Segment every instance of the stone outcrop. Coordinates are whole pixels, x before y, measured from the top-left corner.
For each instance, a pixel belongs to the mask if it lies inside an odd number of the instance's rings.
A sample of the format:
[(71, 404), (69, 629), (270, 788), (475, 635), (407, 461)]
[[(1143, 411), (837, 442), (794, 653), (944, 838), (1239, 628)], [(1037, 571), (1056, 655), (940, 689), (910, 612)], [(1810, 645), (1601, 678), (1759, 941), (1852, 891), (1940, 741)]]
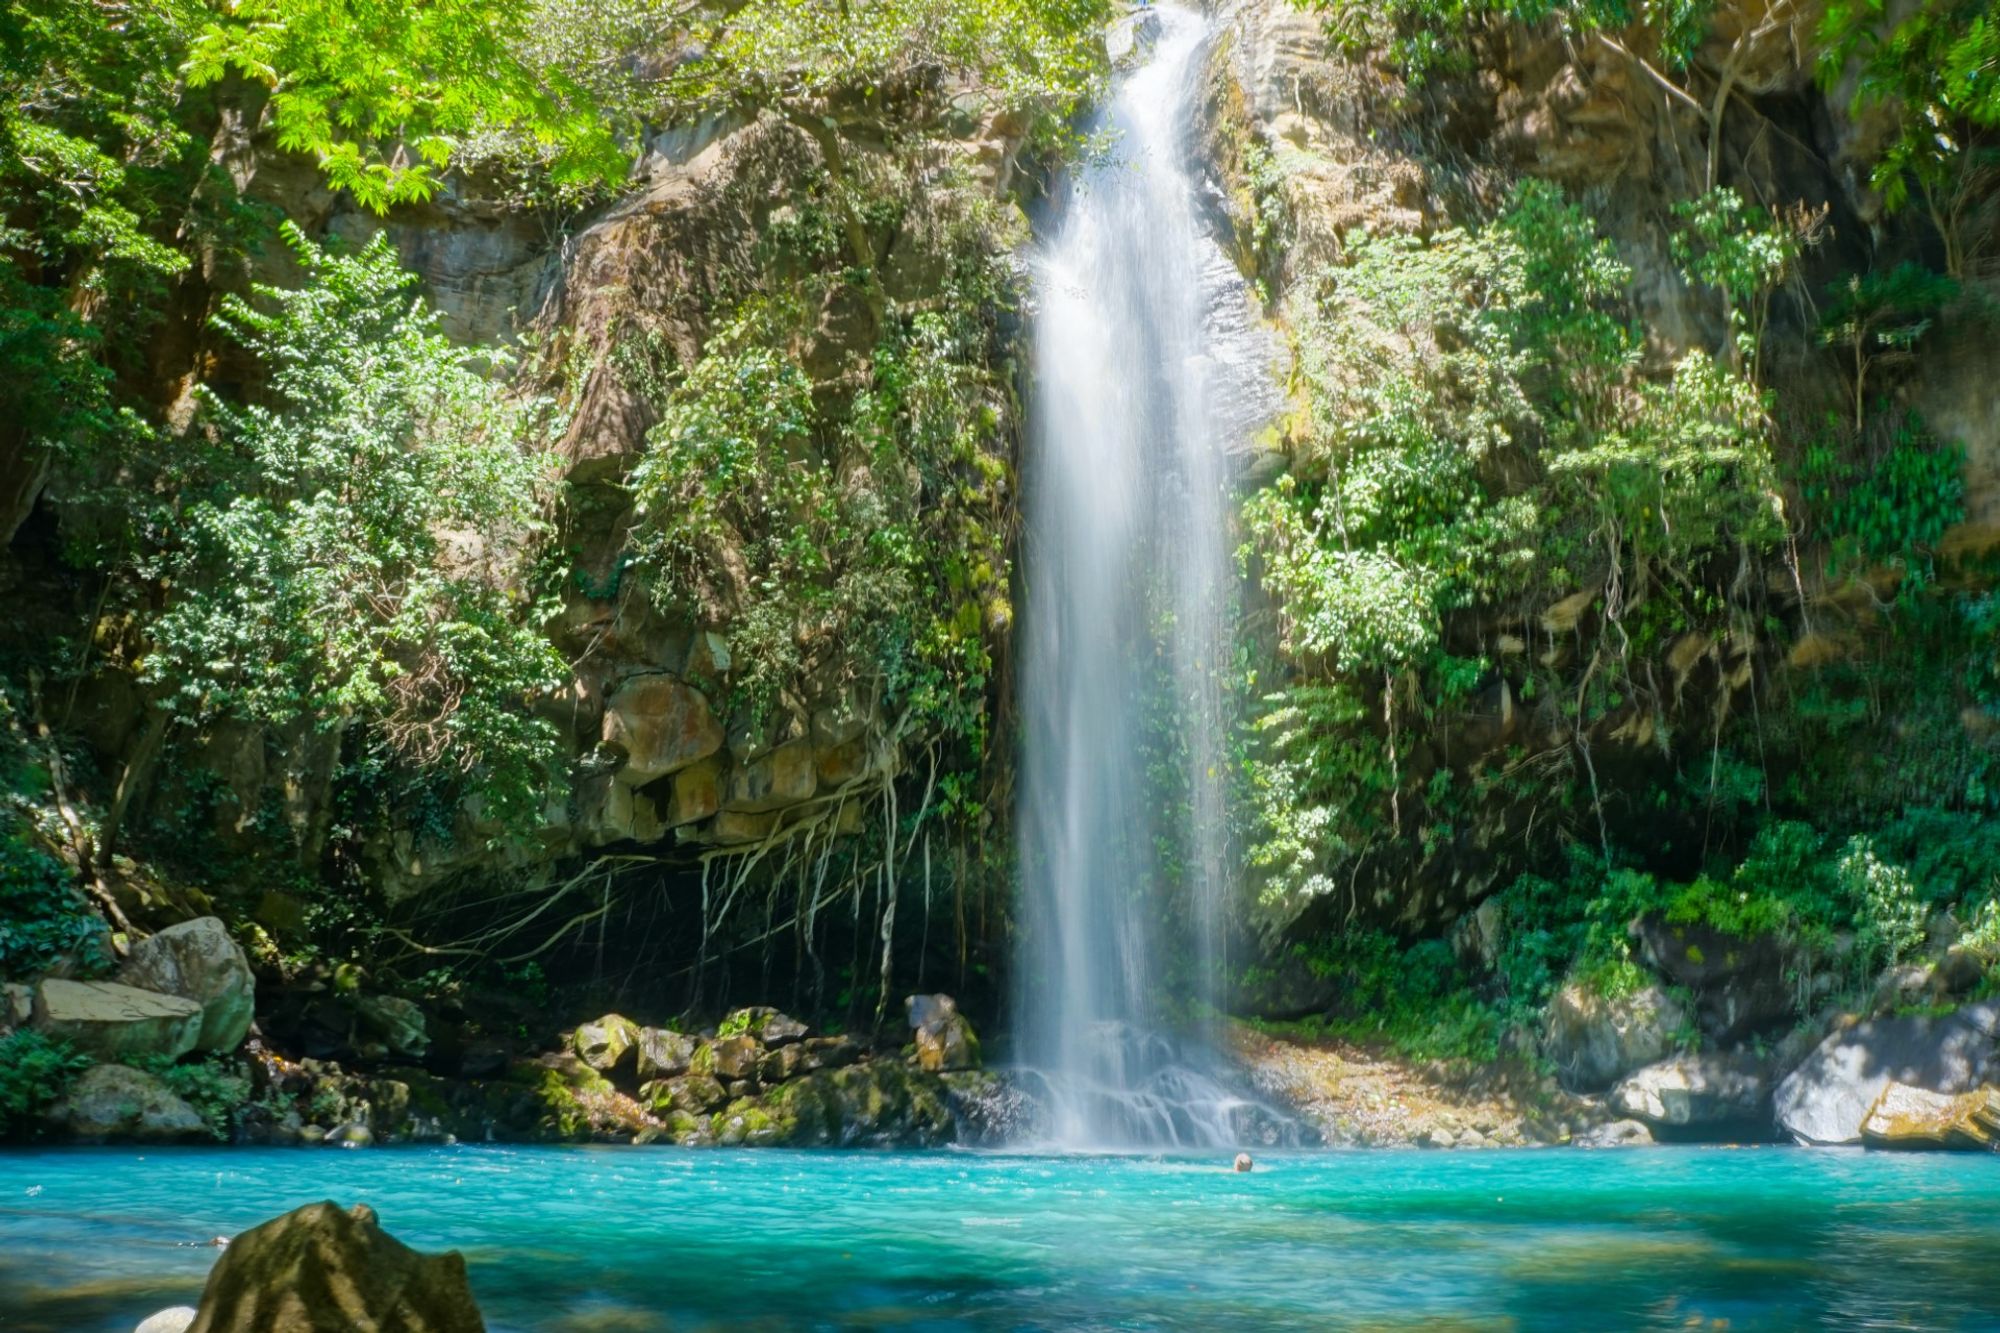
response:
[(906, 1009), (914, 1035), (913, 1062), (917, 1068), (933, 1073), (974, 1069), (980, 1064), (980, 1046), (970, 1022), (960, 1013), (954, 1000), (947, 994), (907, 996)]
[(1856, 1024), (1831, 1034), (1777, 1086), (1774, 1111), (1780, 1127), (1800, 1143), (1831, 1145), (1860, 1143), (1864, 1126), (1892, 1083), (1932, 1094), (1961, 1095), (2000, 1081), (2000, 1001), (1986, 1001), (1943, 1016), (1918, 1015), (1882, 1018)]
[(32, 1025), (51, 1037), (63, 1040), (101, 1061), (115, 1061), (133, 1056), (177, 1059), (196, 1048), (204, 1028), (204, 1007), (196, 1001), (118, 983), (50, 979), (43, 980), (36, 989)]
[(402, 1333), (483, 1333), (485, 1325), (472, 1296), (463, 1257), (455, 1251), (437, 1255), (420, 1254), (383, 1231), (373, 1210), (362, 1204), (347, 1211), (328, 1201), (302, 1207), (234, 1237), (212, 1270), (189, 1333), (351, 1333), (355, 1330), (398, 1330)]
[(1686, 988), (1694, 997), (1698, 1023), (1706, 1035), (1718, 1041), (1732, 1041), (1785, 1024), (1794, 1015), (1795, 993), (1786, 977), (1784, 953), (1775, 935), (1746, 939), (1697, 923), (1673, 923), (1648, 915), (1634, 926), (1645, 961), (1676, 985)]
[(1763, 1061), (1752, 1055), (1705, 1053), (1675, 1058), (1646, 1067), (1620, 1080), (1606, 1098), (1616, 1113), (1658, 1126), (1678, 1128), (1746, 1123), (1757, 1120), (1767, 1107), (1771, 1083)]
[(76, 1141), (93, 1142), (172, 1143), (199, 1139), (208, 1136), (208, 1126), (197, 1112), (155, 1076), (121, 1064), (100, 1064), (84, 1072), (49, 1114), (48, 1119)]
[(609, 1014), (593, 1022), (579, 1025), (573, 1034), (571, 1043), (577, 1057), (593, 1070), (605, 1073), (635, 1065), (641, 1033), (640, 1025), (618, 1014)]
[(219, 918), (208, 916), (179, 923), (137, 942), (120, 976), (127, 985), (189, 999), (201, 1005), (202, 1017), (196, 1049), (219, 1053), (234, 1050), (248, 1035), (255, 1011), (255, 981), (247, 958)]
[(1968, 1093), (1953, 1095), (1893, 1082), (1886, 1086), (1861, 1123), (1860, 1134), (1867, 1146), (1892, 1149), (1917, 1149), (2000, 1150), (2000, 1088), (1985, 1086)]
[(622, 750), (626, 758), (618, 773), (620, 780), (636, 786), (677, 772), (716, 753), (723, 746), (724, 732), (712, 715), (706, 695), (672, 675), (658, 671), (628, 678), (607, 701), (602, 728), (602, 741)]
[(1672, 994), (1658, 986), (1648, 986), (1626, 995), (1610, 999), (1580, 985), (1565, 986), (1550, 1003), (1542, 1053), (1554, 1064), (1565, 1085), (1580, 1092), (1602, 1090), (1628, 1074), (1664, 1058), (1687, 1020), (1685, 1008)]

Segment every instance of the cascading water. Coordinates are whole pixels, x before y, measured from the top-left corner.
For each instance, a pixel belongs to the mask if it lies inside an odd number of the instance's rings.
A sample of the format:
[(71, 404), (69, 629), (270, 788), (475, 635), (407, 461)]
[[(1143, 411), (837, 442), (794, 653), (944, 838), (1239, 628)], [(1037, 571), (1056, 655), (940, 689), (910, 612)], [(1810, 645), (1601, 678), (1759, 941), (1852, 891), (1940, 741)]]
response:
[[(1020, 819), (1026, 912), (1016, 1014), (1021, 1059), (1041, 1080), (1042, 1136), (1065, 1147), (1214, 1146), (1270, 1137), (1270, 1113), (1228, 1088), (1194, 1015), (1214, 1012), (1227, 878), (1221, 784), (1224, 721), (1218, 674), (1227, 656), (1227, 492), (1230, 450), (1271, 407), (1270, 348), (1255, 326), (1242, 280), (1200, 222), (1190, 142), (1208, 29), (1200, 15), (1164, 6), (1134, 16), (1144, 62), (1124, 78), (1097, 128), (1109, 131), (1109, 153), (1081, 173), (1037, 256), (1022, 701), (1026, 729)], [(1170, 815), (1151, 780), (1166, 753), (1181, 765), (1185, 810)], [(1163, 894), (1166, 852), (1181, 890)]]

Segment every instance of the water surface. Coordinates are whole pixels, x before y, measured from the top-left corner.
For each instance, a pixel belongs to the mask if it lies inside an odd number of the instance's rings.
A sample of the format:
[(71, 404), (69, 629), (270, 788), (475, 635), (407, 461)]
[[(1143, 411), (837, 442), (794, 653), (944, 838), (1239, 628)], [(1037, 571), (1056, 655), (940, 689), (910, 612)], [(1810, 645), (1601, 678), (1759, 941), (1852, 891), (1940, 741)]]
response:
[(2000, 1329), (2000, 1157), (1896, 1156), (1786, 1149), (1448, 1153), (1328, 1152), (1268, 1158), (1246, 1177), (1208, 1159), (467, 1146), (384, 1150), (64, 1150), (0, 1153), (0, 1329), (125, 1332), (154, 1308), (194, 1301), (215, 1252), (190, 1245), (320, 1198), (373, 1204), (391, 1233), (421, 1249), (461, 1248), (490, 1326), (497, 1330), (716, 1330), (881, 1327), (915, 1330), (1324, 1328), (1329, 1329)]

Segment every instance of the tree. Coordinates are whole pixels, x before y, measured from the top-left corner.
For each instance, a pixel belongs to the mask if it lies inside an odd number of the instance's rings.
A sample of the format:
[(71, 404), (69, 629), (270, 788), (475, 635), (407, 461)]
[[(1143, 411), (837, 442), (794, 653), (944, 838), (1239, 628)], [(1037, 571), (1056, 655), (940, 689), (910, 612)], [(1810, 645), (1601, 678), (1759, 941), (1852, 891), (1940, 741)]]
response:
[(1831, 0), (1822, 23), (1822, 77), (1831, 83), (1853, 62), (1859, 62), (1855, 104), (1892, 103), (1902, 112), (1898, 131), (1873, 169), (1872, 181), (1891, 210), (1905, 206), (1913, 196), (1921, 201), (1944, 245), (1946, 274), (1963, 279), (1980, 243), (1974, 213), (2000, 179), (2000, 157), (1991, 140), (2000, 127), (2000, 24), (1987, 0), (1924, 0), (1893, 26), (1886, 23), (1884, 0)]
[(428, 199), (463, 139), (484, 128), (518, 128), (554, 150), (548, 169), (557, 182), (622, 179), (629, 162), (585, 87), (559, 65), (523, 59), (531, 9), (499, 0), (236, 0), (227, 13), (205, 24), (190, 44), (186, 78), (193, 87), (213, 83), (231, 70), (268, 86), (279, 145), (316, 156), (331, 182), (379, 213), (394, 204)]
[(1828, 291), (1832, 301), (1821, 319), (1821, 337), (1828, 345), (1848, 347), (1851, 357), (1855, 432), (1861, 431), (1864, 421), (1866, 380), (1870, 368), (1884, 359), (1907, 357), (1915, 343), (1929, 330), (1935, 312), (1957, 295), (1958, 283), (1907, 261), (1888, 271), (1852, 274)]
[(164, 691), (172, 714), (192, 721), (225, 714), (276, 727), (301, 722), (331, 738), (321, 779), (328, 782), (341, 735), (359, 726), (394, 759), (463, 795), (481, 795), (492, 819), (518, 822), (538, 811), (543, 777), (558, 753), (554, 728), (528, 711), (530, 697), (559, 683), (563, 666), (517, 588), (521, 549), (540, 528), (550, 461), (523, 446), (536, 433), (540, 404), (509, 401), (477, 366), (482, 353), (451, 346), (381, 235), (355, 256), (330, 255), (287, 224), (284, 235), (309, 277), (299, 290), (257, 287), (258, 306), (231, 298), (217, 321), (271, 367), (270, 402), (238, 406), (207, 394), (208, 414), (221, 447), (193, 478), (193, 499), (161, 526), (170, 544), (151, 569), (167, 586), (165, 609), (151, 622), (144, 678)]

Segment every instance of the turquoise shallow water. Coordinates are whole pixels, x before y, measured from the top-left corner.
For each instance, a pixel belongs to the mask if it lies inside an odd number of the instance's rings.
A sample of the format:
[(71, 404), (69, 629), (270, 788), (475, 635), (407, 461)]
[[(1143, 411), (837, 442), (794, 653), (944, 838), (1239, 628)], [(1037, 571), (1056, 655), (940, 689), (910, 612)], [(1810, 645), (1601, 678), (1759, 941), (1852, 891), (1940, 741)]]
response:
[(72, 1150), (0, 1153), (0, 1329), (128, 1331), (146, 1312), (196, 1298), (214, 1252), (188, 1245), (320, 1198), (370, 1202), (391, 1232), (421, 1249), (461, 1248), (493, 1329), (708, 1330), (862, 1327), (918, 1330), (1338, 1328), (1591, 1329), (2000, 1329), (2000, 1157), (1907, 1157), (1782, 1149), (1299, 1154), (1267, 1159), (1247, 1177), (1205, 1160), (470, 1146), (403, 1150)]

